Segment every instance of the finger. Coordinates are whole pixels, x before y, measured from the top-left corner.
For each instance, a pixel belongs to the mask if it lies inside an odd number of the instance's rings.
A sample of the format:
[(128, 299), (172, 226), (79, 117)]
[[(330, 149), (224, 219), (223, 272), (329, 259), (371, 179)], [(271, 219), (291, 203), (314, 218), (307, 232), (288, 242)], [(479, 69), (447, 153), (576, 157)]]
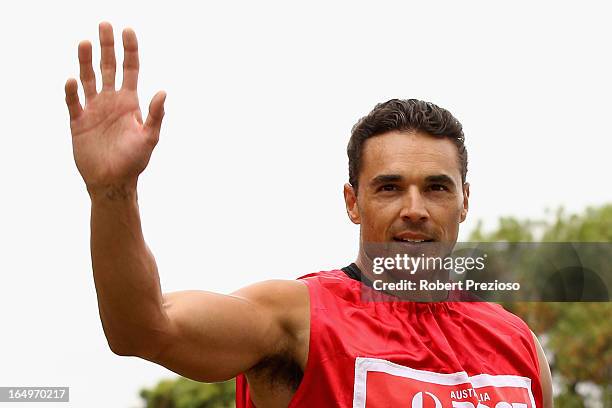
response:
[(97, 95), (96, 88), (96, 83), (95, 74), (92, 65), (92, 44), (88, 41), (82, 41), (78, 47), (78, 54), (80, 69), (80, 78), (83, 86), (86, 102)]
[(136, 90), (138, 80), (139, 66), (138, 45), (135, 32), (132, 29), (128, 28), (123, 31), (122, 35), (124, 50), (123, 75), (123, 82), (122, 87), (123, 89)]
[(65, 87), (65, 98), (69, 113), (71, 121), (78, 118), (82, 112), (82, 107), (79, 100), (78, 93), (78, 85), (76, 79), (71, 78), (66, 81)]
[(162, 121), (164, 116), (164, 105), (166, 97), (166, 93), (160, 90), (152, 99), (149, 108), (149, 112), (144, 126), (146, 131), (150, 136), (153, 142), (156, 143), (158, 139)]
[(111, 24), (107, 22), (104, 22), (99, 25), (99, 33), (101, 49), (101, 56), (100, 65), (102, 76), (102, 84), (104, 90), (115, 90), (116, 64), (113, 30)]

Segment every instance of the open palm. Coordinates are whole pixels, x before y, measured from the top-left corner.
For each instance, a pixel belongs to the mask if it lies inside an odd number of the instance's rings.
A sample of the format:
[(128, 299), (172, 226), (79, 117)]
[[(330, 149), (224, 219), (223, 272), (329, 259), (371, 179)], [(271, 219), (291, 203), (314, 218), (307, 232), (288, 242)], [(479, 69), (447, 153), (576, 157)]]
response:
[(90, 42), (84, 41), (79, 44), (78, 54), (80, 66), (80, 76), (85, 96), (85, 108), (81, 106), (78, 95), (78, 85), (76, 79), (70, 79), (65, 83), (66, 101), (69, 110), (74, 156), (77, 167), (89, 190), (103, 189), (109, 186), (136, 182), (139, 174), (146, 168), (154, 148), (158, 141), (164, 110), (165, 92), (159, 92), (154, 96), (150, 104), (148, 117), (143, 124), (137, 93), (139, 64), (137, 38), (132, 29), (125, 29), (122, 36), (124, 49), (123, 82), (120, 90), (115, 89), (116, 64), (112, 26), (108, 23), (101, 23), (99, 29), (101, 52), (100, 64), (103, 84), (101, 92), (97, 92), (95, 75), (92, 65), (92, 48)]

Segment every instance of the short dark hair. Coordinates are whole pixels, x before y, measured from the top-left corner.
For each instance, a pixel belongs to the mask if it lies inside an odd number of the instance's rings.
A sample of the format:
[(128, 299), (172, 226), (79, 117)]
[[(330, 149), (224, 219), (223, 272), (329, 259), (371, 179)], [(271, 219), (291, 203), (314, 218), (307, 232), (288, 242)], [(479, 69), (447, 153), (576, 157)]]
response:
[(467, 172), (467, 151), (464, 144), (464, 135), (461, 123), (448, 111), (432, 103), (414, 99), (393, 99), (377, 104), (369, 114), (361, 119), (353, 126), (347, 149), (349, 161), (349, 182), (357, 192), (358, 179), (361, 168), (363, 144), (368, 138), (383, 134), (390, 131), (420, 131), (436, 137), (446, 137), (452, 140), (457, 147), (461, 169), (462, 182), (465, 183)]

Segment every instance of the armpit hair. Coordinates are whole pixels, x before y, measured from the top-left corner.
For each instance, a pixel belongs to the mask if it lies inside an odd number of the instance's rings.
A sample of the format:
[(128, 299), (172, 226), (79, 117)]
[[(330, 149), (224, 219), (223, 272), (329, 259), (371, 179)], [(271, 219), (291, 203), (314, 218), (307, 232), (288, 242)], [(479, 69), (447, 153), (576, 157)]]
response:
[(283, 353), (266, 357), (249, 370), (249, 374), (260, 378), (268, 383), (271, 388), (278, 386), (284, 386), (296, 391), (300, 384), (303, 377), (303, 371), (299, 365), (289, 353)]

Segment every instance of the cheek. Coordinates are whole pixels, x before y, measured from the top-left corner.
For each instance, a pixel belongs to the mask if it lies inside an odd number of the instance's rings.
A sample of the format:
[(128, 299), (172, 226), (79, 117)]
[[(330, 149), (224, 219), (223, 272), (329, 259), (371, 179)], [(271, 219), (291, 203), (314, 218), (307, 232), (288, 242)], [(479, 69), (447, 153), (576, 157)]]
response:
[(387, 203), (386, 205), (378, 205), (375, 203), (371, 203), (373, 204), (365, 208), (361, 208), (360, 210), (362, 230), (370, 235), (383, 235), (395, 219), (399, 211)]
[(446, 202), (432, 202), (429, 208), (429, 213), (432, 221), (446, 229), (451, 229), (457, 228), (461, 220), (461, 215), (463, 208), (462, 202), (453, 199)]
[(442, 220), (444, 220), (446, 224), (453, 225), (457, 224), (460, 220), (461, 214), (461, 208), (459, 208), (453, 207), (455, 208), (446, 208), (446, 209), (441, 216), (443, 217)]

